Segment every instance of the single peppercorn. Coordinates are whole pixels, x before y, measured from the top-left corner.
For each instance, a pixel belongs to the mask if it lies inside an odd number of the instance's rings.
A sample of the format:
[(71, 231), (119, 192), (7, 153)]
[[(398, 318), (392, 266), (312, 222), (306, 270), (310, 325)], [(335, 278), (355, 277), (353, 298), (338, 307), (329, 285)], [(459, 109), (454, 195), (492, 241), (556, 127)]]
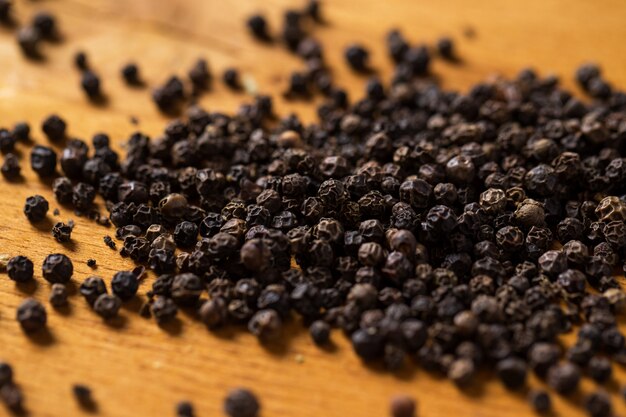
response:
[(543, 390), (531, 390), (528, 395), (528, 401), (535, 412), (544, 413), (548, 412), (551, 408), (552, 404), (551, 398), (547, 392)]
[(234, 68), (229, 68), (224, 71), (222, 78), (225, 85), (234, 90), (237, 90), (241, 88), (241, 84), (238, 70)]
[(0, 387), (13, 382), (13, 370), (11, 365), (5, 362), (0, 362)]
[(612, 406), (610, 397), (606, 391), (598, 390), (586, 396), (583, 401), (584, 407), (589, 415), (592, 417), (608, 417), (612, 415)]
[(398, 395), (391, 399), (390, 406), (391, 417), (416, 417), (416, 403), (414, 399), (408, 396), (402, 395)]
[(53, 114), (47, 117), (42, 123), (42, 130), (49, 140), (53, 142), (58, 142), (65, 138), (67, 125), (63, 119), (58, 116)]
[(359, 72), (363, 72), (368, 69), (368, 65), (369, 53), (364, 47), (360, 45), (355, 44), (347, 47), (344, 54), (346, 61), (352, 69)]
[(262, 341), (269, 341), (277, 339), (280, 336), (282, 328), (282, 321), (276, 311), (271, 309), (263, 309), (265, 310), (260, 310), (253, 315), (248, 324), (248, 330)]
[(49, 207), (47, 200), (43, 197), (39, 195), (34, 195), (26, 199), (25, 205), (23, 211), (29, 221), (34, 222), (40, 222), (45, 218), (48, 211)]
[(111, 319), (117, 316), (120, 308), (121, 308), (122, 301), (117, 295), (113, 294), (107, 294), (105, 293), (98, 296), (93, 305), (94, 311), (104, 319)]
[(552, 366), (548, 371), (547, 378), (548, 385), (549, 385), (558, 392), (565, 395), (571, 393), (577, 389), (580, 379), (580, 370), (576, 365), (567, 362), (566, 362)]
[(51, 148), (39, 145), (36, 145), (32, 148), (30, 156), (31, 168), (37, 173), (39, 177), (45, 178), (54, 175), (56, 169), (57, 159), (57, 153)]
[(150, 311), (155, 318), (158, 324), (164, 324), (172, 320), (176, 317), (178, 310), (177, 306), (171, 298), (160, 296), (155, 299), (151, 306)]
[(25, 57), (32, 59), (37, 59), (41, 58), (40, 47), (41, 35), (39, 31), (35, 28), (31, 26), (25, 26), (20, 29), (17, 33), (17, 41), (20, 48)]
[(514, 390), (519, 388), (525, 384), (527, 371), (526, 363), (523, 360), (515, 358), (507, 358), (497, 363), (496, 368), (498, 376), (504, 385), (508, 388)]
[(176, 406), (176, 416), (179, 417), (194, 417), (195, 414), (193, 405), (190, 402), (186, 401), (181, 401), (183, 402), (179, 402)]
[(59, 242), (63, 243), (64, 242), (69, 242), (71, 238), (71, 234), (73, 229), (74, 228), (69, 225), (62, 222), (58, 222), (53, 226), (52, 233), (53, 237)]
[(70, 280), (73, 273), (73, 265), (70, 259), (65, 254), (50, 254), (43, 260), (42, 270), (43, 276), (49, 283), (59, 283), (66, 284)]
[(38, 301), (32, 298), (29, 298), (25, 300), (17, 307), (16, 318), (25, 332), (35, 332), (45, 327), (47, 320), (47, 314), (43, 305)]
[(325, 346), (329, 341), (331, 328), (329, 324), (324, 321), (320, 320), (315, 320), (309, 327), (309, 332), (314, 343), (319, 346)]
[(87, 55), (84, 51), (79, 51), (74, 54), (74, 64), (76, 68), (82, 71), (84, 71), (88, 70), (89, 66)]
[(40, 11), (33, 16), (32, 22), (32, 26), (39, 31), (43, 38), (49, 39), (53, 39), (57, 34), (57, 22), (55, 16), (48, 12), (44, 11)]
[(21, 168), (18, 157), (12, 153), (8, 153), (4, 156), (4, 160), (1, 167), (0, 166), (0, 171), (4, 177), (8, 180), (15, 180), (21, 178)]
[(247, 22), (247, 26), (253, 36), (260, 40), (266, 41), (270, 39), (270, 36), (268, 32), (268, 25), (266, 20), (263, 15), (256, 14), (248, 18)]
[(82, 282), (79, 288), (79, 292), (85, 299), (89, 305), (93, 305), (98, 297), (103, 294), (107, 293), (106, 285), (103, 279), (99, 277), (95, 276), (90, 276)]
[(31, 260), (24, 256), (19, 255), (10, 259), (7, 264), (7, 272), (10, 279), (16, 282), (21, 283), (27, 282), (33, 279), (33, 272), (34, 268), (33, 263)]
[(455, 53), (453, 40), (447, 37), (443, 37), (438, 40), (436, 45), (438, 53), (445, 59), (450, 60), (454, 58), (454, 53)]
[(87, 265), (92, 269), (97, 267), (97, 261), (95, 259), (91, 258), (87, 260)]
[(139, 282), (136, 276), (133, 272), (129, 271), (122, 271), (115, 273), (111, 281), (111, 289), (113, 293), (117, 296), (123, 301), (128, 301), (136, 295), (138, 288)]
[(230, 417), (256, 417), (260, 410), (260, 405), (255, 395), (250, 390), (243, 388), (238, 388), (230, 391), (224, 401), (224, 412)]
[(74, 384), (72, 387), (72, 393), (74, 397), (78, 403), (83, 409), (90, 410), (95, 410), (95, 402), (92, 395), (92, 391), (90, 387), (84, 384)]
[(134, 63), (127, 63), (122, 67), (121, 72), (123, 78), (126, 84), (133, 86), (141, 85), (142, 84), (138, 66)]
[(99, 99), (102, 95), (101, 88), (101, 84), (100, 77), (96, 74), (89, 70), (87, 70), (82, 72), (81, 79), (81, 86), (87, 97), (91, 100)]
[(52, 284), (50, 293), (49, 297), (49, 301), (52, 306), (56, 308), (62, 307), (67, 305), (68, 301), (68, 295), (67, 288), (65, 284), (57, 283)]

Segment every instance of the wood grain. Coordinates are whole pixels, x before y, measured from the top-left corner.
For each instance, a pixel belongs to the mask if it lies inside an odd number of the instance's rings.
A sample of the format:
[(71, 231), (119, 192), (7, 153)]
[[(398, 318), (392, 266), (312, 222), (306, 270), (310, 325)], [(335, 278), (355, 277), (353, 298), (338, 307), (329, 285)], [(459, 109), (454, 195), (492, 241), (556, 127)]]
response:
[[(109, 281), (114, 272), (134, 266), (103, 245), (101, 237), (114, 232), (77, 217), (62, 207), (60, 216), (37, 228), (28, 223), (21, 212), (25, 197), (39, 192), (56, 205), (47, 184), (38, 181), (27, 165), (28, 148), (19, 144), (26, 181), (16, 185), (0, 180), (0, 253), (24, 254), (36, 261), (36, 286), (21, 289), (0, 275), (0, 357), (14, 364), (17, 382), (24, 388), (27, 408), (32, 416), (83, 416), (71, 397), (70, 384), (81, 382), (92, 386), (100, 415), (122, 417), (174, 415), (175, 402), (186, 399), (196, 404), (198, 417), (221, 415), (222, 399), (229, 388), (247, 385), (260, 395), (264, 416), (315, 417), (387, 416), (388, 400), (395, 393), (409, 393), (420, 400), (420, 415), (473, 417), (532, 416), (523, 393), (509, 393), (498, 384), (484, 378), (467, 392), (461, 392), (447, 382), (413, 368), (394, 375), (361, 365), (340, 333), (332, 334), (336, 346), (328, 352), (315, 348), (297, 324), (291, 325), (284, 344), (265, 350), (250, 335), (234, 330), (213, 334), (184, 313), (177, 324), (164, 329), (137, 316), (140, 299), (123, 307), (123, 320), (114, 327), (104, 324), (75, 293), (68, 312), (49, 311), (49, 333), (32, 338), (23, 335), (14, 319), (16, 305), (28, 294), (46, 301), (50, 290), (40, 273), (41, 261), (50, 252), (67, 252), (75, 262), (74, 287), (93, 272), (84, 264), (91, 256), (99, 261), (96, 273)], [(155, 110), (147, 90), (124, 88), (118, 68), (132, 58), (137, 60), (150, 86), (160, 83), (171, 73), (183, 74), (197, 57), (207, 57), (216, 74), (233, 65), (255, 80), (259, 91), (280, 95), (289, 71), (299, 68), (299, 62), (282, 50), (253, 42), (243, 28), (243, 18), (255, 11), (265, 12), (276, 29), (284, 7), (294, 7), (294, 2), (283, 0), (249, 1), (123, 0), (16, 1), (18, 21), (26, 22), (37, 9), (45, 8), (58, 14), (66, 41), (45, 47), (46, 62), (32, 63), (21, 58), (11, 30), (0, 29), (0, 125), (7, 126), (24, 119), (33, 124), (35, 141), (44, 142), (38, 125), (44, 116), (55, 111), (68, 120), (70, 135), (87, 139), (100, 130), (111, 133), (116, 148), (136, 128), (156, 136), (166, 119)], [(464, 89), (494, 73), (513, 75), (530, 64), (544, 74), (555, 72), (572, 88), (571, 74), (577, 65), (589, 59), (602, 63), (609, 80), (626, 88), (626, 3), (620, 0), (584, 1), (527, 0), (523, 2), (475, 0), (419, 1), (329, 0), (323, 5), (328, 24), (315, 30), (315, 35), (324, 43), (337, 80), (357, 98), (366, 80), (349, 72), (341, 61), (342, 49), (357, 39), (373, 49), (372, 61), (383, 77), (389, 77), (391, 68), (383, 49), (384, 32), (392, 26), (401, 28), (411, 40), (431, 42), (444, 33), (455, 38), (464, 65), (435, 62), (434, 70), (447, 88)], [(105, 107), (89, 106), (78, 87), (78, 75), (72, 66), (72, 56), (79, 48), (87, 51), (93, 67), (102, 75), (109, 102)], [(211, 110), (233, 111), (246, 96), (228, 92), (219, 83), (201, 102)], [(65, 247), (54, 241), (49, 231), (53, 221), (75, 219), (74, 243)], [(580, 395), (571, 400), (554, 397), (558, 416), (580, 416)], [(313, 107), (305, 103), (287, 103), (278, 99), (279, 112), (295, 111), (310, 121)], [(625, 371), (619, 368), (610, 389), (626, 381)], [(623, 401), (615, 399), (617, 414), (626, 414)], [(477, 33), (471, 40), (462, 35), (469, 26)], [(585, 380), (582, 392), (589, 392), (594, 385)], [(131, 115), (141, 120), (138, 127), (129, 122)], [(144, 294), (152, 277), (139, 290)], [(533, 377), (528, 385), (541, 386)]]

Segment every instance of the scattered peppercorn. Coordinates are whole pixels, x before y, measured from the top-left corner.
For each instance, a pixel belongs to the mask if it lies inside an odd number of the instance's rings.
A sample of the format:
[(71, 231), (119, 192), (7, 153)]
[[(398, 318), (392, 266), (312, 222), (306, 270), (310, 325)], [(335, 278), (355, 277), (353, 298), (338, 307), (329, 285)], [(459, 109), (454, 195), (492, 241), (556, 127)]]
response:
[(45, 327), (47, 320), (47, 314), (43, 305), (38, 301), (32, 298), (27, 298), (17, 307), (16, 318), (25, 332), (35, 332)]
[(122, 67), (121, 72), (123, 78), (128, 85), (134, 86), (141, 85), (142, 83), (139, 71), (139, 68), (136, 63), (131, 63), (126, 64)]
[(32, 26), (40, 33), (43, 38), (50, 39), (54, 39), (57, 35), (57, 22), (55, 16), (45, 11), (40, 11), (33, 16), (32, 22)]
[(65, 254), (50, 254), (43, 260), (42, 270), (43, 276), (49, 283), (59, 283), (66, 284), (70, 280), (73, 273), (73, 265), (70, 259)]
[(72, 387), (72, 392), (76, 400), (81, 407), (87, 410), (91, 410), (95, 409), (95, 402), (93, 398), (91, 388), (86, 385), (82, 384), (74, 384)]
[(329, 342), (331, 327), (325, 322), (321, 320), (316, 320), (310, 325), (309, 330), (312, 339), (316, 345), (320, 346), (324, 346)]
[(43, 220), (46, 216), (49, 206), (47, 200), (43, 196), (37, 195), (26, 198), (25, 206), (23, 211), (29, 221), (34, 222), (39, 222)]
[(243, 388), (238, 388), (230, 391), (224, 401), (224, 412), (230, 417), (256, 417), (258, 414), (260, 409), (260, 405), (255, 395), (250, 390)]
[(416, 403), (414, 399), (408, 396), (403, 395), (399, 395), (392, 398), (390, 405), (392, 417), (416, 417)]
[(65, 306), (68, 302), (68, 296), (67, 289), (65, 284), (58, 283), (54, 283), (51, 287), (51, 291), (49, 297), (49, 301), (52, 306), (56, 308)]
[(363, 46), (354, 44), (347, 47), (344, 54), (347, 62), (352, 69), (356, 71), (363, 72), (368, 69), (368, 63), (369, 53)]
[(89, 70), (84, 70), (81, 76), (81, 86), (84, 91), (90, 100), (94, 100), (99, 98), (102, 96), (101, 89), (101, 82), (99, 76), (93, 72)]
[(534, 411), (540, 413), (544, 413), (548, 412), (551, 408), (551, 399), (549, 395), (546, 391), (542, 390), (531, 390), (528, 395), (528, 400), (532, 407)]
[(10, 259), (7, 264), (7, 272), (10, 279), (16, 282), (22, 283), (27, 282), (33, 279), (33, 275), (34, 267), (33, 262), (25, 256), (18, 255)]
[(176, 406), (176, 416), (179, 417), (194, 417), (195, 414), (193, 404), (187, 401), (181, 401), (183, 402), (179, 402)]
[(592, 417), (608, 417), (612, 415), (612, 406), (610, 398), (608, 394), (603, 391), (599, 390), (587, 395), (584, 399), (584, 406), (588, 414)]
[(41, 59), (40, 47), (41, 35), (39, 31), (35, 28), (31, 26), (23, 26), (17, 33), (17, 41), (23, 54), (28, 58), (33, 59)]
[(63, 119), (58, 116), (53, 114), (49, 116), (43, 121), (42, 126), (42, 130), (49, 140), (53, 142), (58, 142), (65, 138), (67, 125)]
[(121, 271), (114, 274), (111, 283), (111, 288), (112, 292), (116, 295), (123, 301), (127, 301), (134, 297), (137, 292), (139, 283), (137, 277), (133, 272), (129, 271)]
[(64, 242), (69, 242), (71, 238), (71, 234), (73, 229), (71, 226), (62, 222), (58, 222), (53, 226), (52, 233), (53, 237), (59, 242), (63, 243)]
[(454, 45), (453, 40), (447, 37), (442, 37), (437, 42), (437, 50), (442, 57), (449, 60), (454, 58)]
[(79, 51), (75, 53), (74, 58), (74, 64), (79, 70), (84, 71), (88, 70), (89, 67), (88, 60), (86, 53), (83, 51)]
[(265, 41), (269, 40), (270, 36), (268, 32), (268, 25), (266, 20), (264, 16), (256, 14), (247, 19), (247, 26), (250, 31), (257, 39)]
[(238, 70), (234, 68), (229, 68), (224, 71), (222, 78), (224, 83), (230, 88), (234, 90), (241, 89), (241, 83)]
[(111, 319), (117, 316), (120, 308), (121, 308), (122, 301), (117, 295), (113, 294), (107, 294), (105, 293), (98, 296), (93, 305), (94, 311), (104, 319)]
[(87, 265), (91, 268), (93, 269), (97, 267), (97, 261), (95, 259), (91, 258), (87, 260)]
[(18, 157), (12, 153), (7, 153), (4, 158), (2, 166), (0, 167), (0, 171), (5, 178), (10, 181), (15, 180), (21, 177), (21, 168)]

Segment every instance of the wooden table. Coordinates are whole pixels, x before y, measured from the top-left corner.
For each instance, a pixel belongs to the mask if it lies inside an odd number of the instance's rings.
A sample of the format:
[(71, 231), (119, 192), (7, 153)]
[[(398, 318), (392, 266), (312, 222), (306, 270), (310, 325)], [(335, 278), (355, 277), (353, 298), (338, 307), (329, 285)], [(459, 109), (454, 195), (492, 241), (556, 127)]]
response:
[[(293, 324), (283, 345), (271, 352), (261, 348), (253, 337), (238, 331), (210, 334), (201, 324), (182, 314), (178, 328), (168, 332), (138, 316), (138, 302), (123, 307), (123, 324), (115, 329), (104, 324), (75, 293), (69, 311), (63, 314), (49, 308), (49, 335), (27, 338), (14, 320), (16, 305), (28, 294), (47, 302), (50, 287), (41, 277), (40, 266), (45, 254), (59, 251), (70, 255), (75, 265), (74, 284), (94, 273), (85, 263), (92, 256), (99, 262), (95, 273), (109, 280), (114, 272), (134, 266), (103, 245), (102, 236), (115, 232), (75, 216), (66, 209), (39, 228), (30, 224), (21, 213), (25, 197), (39, 192), (58, 207), (47, 185), (37, 180), (28, 166), (28, 149), (20, 144), (26, 183), (13, 184), (0, 180), (0, 253), (27, 255), (36, 262), (36, 286), (18, 289), (5, 275), (0, 275), (0, 356), (14, 365), (17, 381), (24, 389), (27, 408), (33, 416), (82, 416), (70, 393), (71, 384), (82, 382), (92, 386), (102, 417), (172, 416), (178, 400), (192, 400), (200, 417), (221, 416), (222, 400), (228, 389), (238, 386), (251, 387), (262, 400), (263, 416), (302, 417), (375, 417), (388, 415), (389, 396), (402, 392), (417, 397), (421, 416), (497, 417), (533, 415), (522, 393), (509, 393), (498, 383), (483, 379), (468, 392), (460, 392), (450, 383), (413, 368), (394, 375), (361, 365), (340, 333), (333, 334), (335, 348), (327, 352), (314, 347), (304, 331)], [(18, 21), (25, 22), (39, 8), (56, 12), (66, 41), (44, 47), (46, 62), (34, 63), (21, 58), (11, 30), (0, 29), (0, 126), (10, 126), (21, 119), (32, 123), (34, 140), (43, 142), (40, 120), (55, 111), (68, 120), (70, 135), (88, 139), (97, 131), (109, 131), (117, 148), (136, 128), (155, 136), (167, 120), (155, 110), (147, 90), (125, 88), (118, 71), (126, 61), (136, 58), (150, 86), (163, 82), (170, 73), (184, 74), (197, 57), (207, 57), (215, 74), (232, 65), (256, 81), (259, 91), (277, 94), (285, 88), (286, 75), (301, 64), (282, 49), (252, 42), (243, 26), (244, 18), (256, 10), (266, 12), (274, 29), (278, 28), (283, 8), (294, 3), (286, 0), (245, 1), (127, 0), (61, 0), (53, 1), (16, 1)], [(451, 65), (436, 60), (434, 70), (447, 88), (464, 89), (496, 72), (510, 76), (531, 64), (543, 74), (557, 73), (570, 88), (575, 67), (586, 60), (601, 62), (610, 81), (626, 87), (626, 3), (620, 0), (586, 1), (526, 0), (522, 2), (475, 0), (418, 1), (328, 0), (323, 9), (329, 23), (314, 32), (325, 45), (337, 79), (357, 97), (366, 80), (351, 73), (342, 62), (342, 50), (350, 41), (360, 40), (373, 50), (372, 60), (383, 76), (389, 76), (391, 66), (384, 51), (383, 35), (392, 25), (401, 28), (411, 40), (432, 42), (443, 34), (455, 38), (464, 65)], [(72, 65), (72, 55), (79, 49), (87, 51), (94, 69), (101, 74), (110, 103), (102, 108), (88, 104), (78, 86), (79, 75)], [(211, 110), (233, 110), (246, 96), (230, 93), (219, 83), (201, 102)], [(75, 219), (74, 244), (62, 246), (49, 235), (52, 221)], [(579, 396), (571, 401), (554, 396), (558, 416), (579, 416)], [(295, 111), (310, 120), (313, 113), (309, 104), (277, 101), (280, 112)], [(619, 368), (611, 389), (626, 381), (624, 370)], [(615, 399), (617, 413), (626, 414), (625, 402)], [(472, 39), (463, 35), (469, 27), (476, 32)], [(586, 380), (581, 391), (588, 392), (593, 385)], [(142, 298), (153, 277), (140, 288)], [(139, 118), (139, 126), (131, 125), (130, 116)], [(540, 385), (533, 376), (528, 385)]]

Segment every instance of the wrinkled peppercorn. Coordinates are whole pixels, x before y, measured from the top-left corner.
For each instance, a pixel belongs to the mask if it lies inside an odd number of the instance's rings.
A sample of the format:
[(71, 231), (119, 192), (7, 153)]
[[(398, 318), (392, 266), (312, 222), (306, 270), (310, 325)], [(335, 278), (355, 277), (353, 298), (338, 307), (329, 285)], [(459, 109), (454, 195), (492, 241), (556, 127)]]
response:
[(58, 222), (53, 226), (52, 233), (53, 236), (57, 241), (62, 243), (70, 241), (73, 228), (69, 225), (62, 222)]
[(260, 409), (260, 405), (255, 395), (250, 390), (243, 388), (238, 388), (230, 391), (224, 401), (224, 412), (230, 417), (256, 417), (258, 414)]
[(73, 273), (73, 265), (70, 259), (65, 254), (50, 254), (43, 260), (42, 270), (43, 276), (48, 282), (66, 284), (70, 280)]
[(120, 308), (121, 308), (122, 301), (117, 295), (113, 294), (107, 294), (105, 293), (98, 296), (95, 301), (93, 305), (94, 311), (104, 319), (111, 319), (117, 316)]
[(45, 327), (47, 320), (47, 314), (43, 305), (35, 299), (29, 298), (25, 300), (17, 307), (16, 318), (25, 332), (35, 332)]
[(111, 289), (113, 293), (117, 296), (123, 301), (127, 301), (134, 297), (137, 292), (139, 284), (137, 277), (133, 272), (129, 271), (122, 271), (115, 273), (111, 281)]
[(68, 296), (67, 289), (65, 285), (66, 284), (56, 283), (52, 284), (49, 299), (50, 304), (54, 307), (57, 308), (67, 305), (68, 300)]
[(33, 272), (34, 268), (33, 263), (31, 260), (24, 256), (19, 255), (9, 259), (6, 267), (8, 275), (10, 279), (16, 282), (22, 283), (27, 282), (33, 279)]

